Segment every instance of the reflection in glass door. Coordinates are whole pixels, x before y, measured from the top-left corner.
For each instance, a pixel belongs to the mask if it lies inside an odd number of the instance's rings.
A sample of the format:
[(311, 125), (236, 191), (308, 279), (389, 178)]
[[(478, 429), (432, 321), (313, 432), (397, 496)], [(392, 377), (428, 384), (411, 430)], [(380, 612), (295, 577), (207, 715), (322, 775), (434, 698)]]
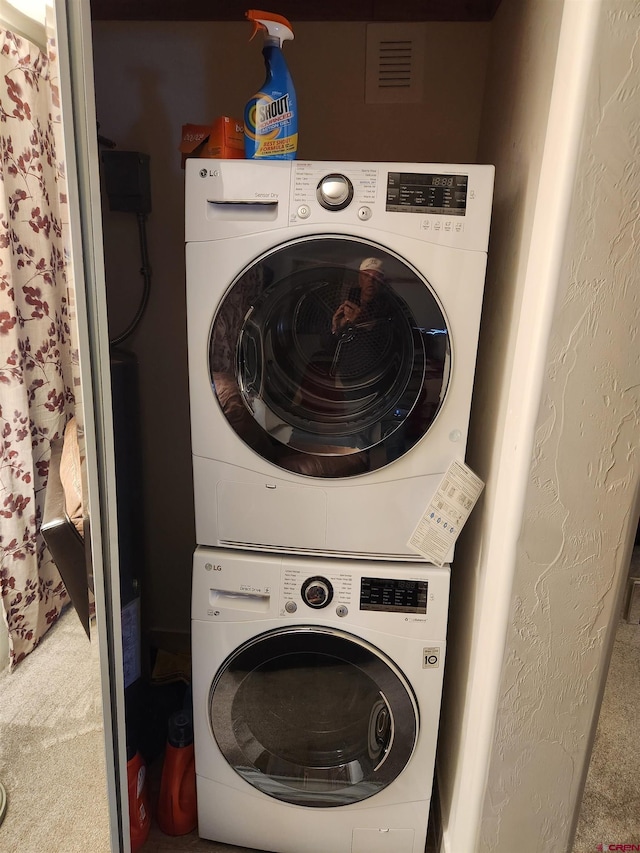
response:
[(451, 362), (447, 322), (432, 288), (418, 272), (397, 256), (368, 241), (339, 237), (315, 237), (290, 242), (258, 258), (231, 284), (212, 323), (209, 358), (213, 390), (230, 425), (245, 442), (266, 459), (282, 468), (317, 477), (346, 477), (378, 469), (403, 455), (427, 433), (443, 402), (448, 385)]

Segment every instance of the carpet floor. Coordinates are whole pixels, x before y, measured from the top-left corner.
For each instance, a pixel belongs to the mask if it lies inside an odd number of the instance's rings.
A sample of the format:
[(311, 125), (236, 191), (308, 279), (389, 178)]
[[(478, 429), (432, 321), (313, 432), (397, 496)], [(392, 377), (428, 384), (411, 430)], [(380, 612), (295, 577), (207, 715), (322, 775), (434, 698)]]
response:
[(12, 672), (7, 668), (0, 672), (0, 778), (7, 792), (7, 812), (0, 828), (0, 850), (7, 853), (106, 853), (110, 850), (102, 717), (97, 648), (97, 642), (90, 643), (73, 608), (68, 607), (37, 648)]
[[(640, 625), (628, 623), (621, 619), (616, 635), (578, 824), (573, 853), (594, 853), (598, 850), (622, 849), (640, 849), (640, 744), (638, 740), (638, 710), (640, 706)], [(640, 577), (640, 548), (635, 547), (630, 569), (630, 577)]]

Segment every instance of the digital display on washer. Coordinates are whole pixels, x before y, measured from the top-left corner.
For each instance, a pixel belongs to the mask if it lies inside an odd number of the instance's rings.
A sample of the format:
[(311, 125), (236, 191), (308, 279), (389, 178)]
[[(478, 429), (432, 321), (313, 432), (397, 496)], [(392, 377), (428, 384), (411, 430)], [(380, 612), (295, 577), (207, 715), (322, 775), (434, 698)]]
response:
[(466, 212), (468, 175), (408, 173), (389, 172), (387, 182), (386, 210), (390, 212), (406, 212), (422, 214), (426, 213), (453, 216), (464, 216)]
[(360, 609), (368, 611), (396, 612), (401, 613), (419, 613), (426, 614), (428, 582), (385, 578), (362, 577), (361, 581), (360, 600)]

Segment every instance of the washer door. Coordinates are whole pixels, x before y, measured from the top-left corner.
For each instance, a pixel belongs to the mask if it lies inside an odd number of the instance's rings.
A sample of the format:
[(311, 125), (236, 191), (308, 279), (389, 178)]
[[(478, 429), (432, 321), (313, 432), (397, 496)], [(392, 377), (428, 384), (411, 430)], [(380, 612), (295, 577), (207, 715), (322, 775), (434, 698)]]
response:
[(346, 477), (380, 468), (406, 453), (430, 428), (444, 400), (450, 373), (449, 335), (444, 315), (431, 287), (418, 272), (401, 259), (375, 244), (352, 238), (314, 236), (285, 244), (257, 259), (232, 283), (213, 321), (209, 345), (209, 362), (213, 387), (226, 418), (238, 435), (264, 458), (285, 469), (316, 477)]
[(418, 711), (413, 692), (398, 668), (381, 652), (363, 640), (342, 631), (312, 626), (300, 626), (266, 632), (243, 645), (224, 662), (211, 687), (209, 701), (210, 724), (216, 741), (226, 760), (240, 776), (263, 793), (286, 802), (313, 807), (339, 806), (364, 800), (390, 784), (404, 769), (413, 751), (418, 733)]

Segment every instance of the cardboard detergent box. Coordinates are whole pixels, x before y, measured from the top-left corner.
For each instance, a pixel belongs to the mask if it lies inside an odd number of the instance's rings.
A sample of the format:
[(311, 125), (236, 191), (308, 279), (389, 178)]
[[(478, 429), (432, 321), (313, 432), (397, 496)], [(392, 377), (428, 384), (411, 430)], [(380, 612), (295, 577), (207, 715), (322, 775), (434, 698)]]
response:
[(241, 121), (227, 116), (220, 116), (210, 125), (187, 124), (182, 126), (182, 136), (180, 148), (182, 155), (182, 169), (187, 158), (205, 158), (244, 159), (244, 128)]

